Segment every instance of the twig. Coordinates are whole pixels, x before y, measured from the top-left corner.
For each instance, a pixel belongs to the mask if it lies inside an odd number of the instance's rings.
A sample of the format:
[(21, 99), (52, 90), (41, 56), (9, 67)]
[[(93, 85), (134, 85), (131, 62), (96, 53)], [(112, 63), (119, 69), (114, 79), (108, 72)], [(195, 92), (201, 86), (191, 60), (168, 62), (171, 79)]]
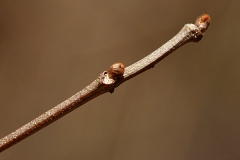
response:
[(48, 125), (92, 99), (104, 93), (108, 92), (113, 93), (114, 89), (127, 80), (153, 67), (157, 63), (171, 53), (180, 47), (188, 42), (196, 42), (200, 41), (203, 36), (203, 32), (207, 29), (210, 24), (210, 18), (208, 14), (204, 14), (197, 18), (195, 24), (187, 24), (181, 29), (179, 33), (166, 43), (158, 49), (144, 58), (137, 62), (124, 69), (124, 65), (121, 63), (116, 63), (111, 66), (108, 71), (104, 71), (98, 78), (85, 88), (71, 97), (50, 110), (46, 112), (30, 122), (8, 135), (1, 139), (0, 140), (0, 152), (1, 152), (38, 131)]

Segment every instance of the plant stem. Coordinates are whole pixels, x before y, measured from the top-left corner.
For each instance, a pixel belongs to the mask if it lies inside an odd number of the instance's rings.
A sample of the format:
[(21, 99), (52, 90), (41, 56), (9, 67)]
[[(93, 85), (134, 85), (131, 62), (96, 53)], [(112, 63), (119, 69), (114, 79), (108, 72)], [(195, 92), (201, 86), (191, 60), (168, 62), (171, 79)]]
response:
[(207, 29), (210, 24), (210, 16), (204, 14), (196, 20), (195, 24), (187, 24), (181, 29), (179, 33), (166, 43), (155, 51), (144, 58), (124, 69), (123, 63), (117, 63), (110, 67), (110, 69), (100, 74), (100, 76), (89, 85), (82, 90), (63, 102), (28, 123), (10, 134), (0, 139), (0, 152), (1, 152), (17, 143), (38, 131), (62, 117), (85, 103), (98, 96), (104, 93), (109, 92), (113, 92), (115, 88), (127, 80), (134, 77), (139, 74), (151, 68), (161, 60), (174, 51), (188, 42), (196, 42), (200, 41), (203, 36), (203, 32)]

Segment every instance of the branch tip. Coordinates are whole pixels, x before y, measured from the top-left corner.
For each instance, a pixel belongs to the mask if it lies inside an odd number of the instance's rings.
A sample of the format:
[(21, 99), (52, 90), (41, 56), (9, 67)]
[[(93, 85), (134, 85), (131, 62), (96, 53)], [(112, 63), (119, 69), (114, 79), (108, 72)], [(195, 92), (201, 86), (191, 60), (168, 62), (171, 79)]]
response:
[(206, 31), (209, 26), (211, 22), (211, 19), (209, 15), (207, 14), (203, 14), (197, 18), (195, 22), (195, 24), (199, 29), (202, 33)]

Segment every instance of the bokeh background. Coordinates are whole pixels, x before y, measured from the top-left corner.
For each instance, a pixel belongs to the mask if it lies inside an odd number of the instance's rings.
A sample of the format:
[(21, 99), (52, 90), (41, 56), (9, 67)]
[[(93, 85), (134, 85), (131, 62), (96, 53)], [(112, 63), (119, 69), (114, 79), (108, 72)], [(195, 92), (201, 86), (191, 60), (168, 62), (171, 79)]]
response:
[(179, 31), (185, 23), (193, 23), (197, 17), (203, 13), (208, 13), (212, 19), (212, 23), (202, 40), (198, 43), (190, 43), (177, 50), (158, 64), (152, 69), (124, 83), (115, 90), (114, 94), (105, 94), (91, 101), (35, 134), (5, 151), (0, 154), (0, 160), (30, 159), (39, 160), (63, 160), (67, 159), (102, 160), (121, 160), (125, 159), (138, 160), (152, 159), (185, 160), (227, 160), (235, 160), (240, 159), (240, 59), (239, 49), (240, 35), (239, 33), (240, 0), (204, 0), (200, 1), (186, 0), (149, 0), (98, 1), (90, 0), (29, 1), (25, 0), (6, 1), (0, 0), (0, 139), (58, 104), (77, 92), (93, 81), (102, 71), (106, 70), (115, 62), (122, 62), (128, 66), (147, 55), (162, 45)]

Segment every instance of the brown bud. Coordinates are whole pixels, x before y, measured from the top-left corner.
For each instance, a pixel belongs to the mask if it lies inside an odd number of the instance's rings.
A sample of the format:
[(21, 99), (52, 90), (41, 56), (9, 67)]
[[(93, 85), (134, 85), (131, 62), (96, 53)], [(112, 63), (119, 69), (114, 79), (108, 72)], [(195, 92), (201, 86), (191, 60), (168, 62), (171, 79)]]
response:
[(119, 62), (118, 62), (116, 63), (115, 63), (109, 68), (107, 72), (108, 72), (108, 74), (109, 78), (114, 79), (121, 78), (123, 76), (125, 68), (123, 64)]
[(206, 30), (207, 30), (207, 29), (209, 26), (211, 22), (210, 16), (208, 14), (204, 14), (202, 15), (196, 19), (195, 24), (200, 30), (202, 33)]

